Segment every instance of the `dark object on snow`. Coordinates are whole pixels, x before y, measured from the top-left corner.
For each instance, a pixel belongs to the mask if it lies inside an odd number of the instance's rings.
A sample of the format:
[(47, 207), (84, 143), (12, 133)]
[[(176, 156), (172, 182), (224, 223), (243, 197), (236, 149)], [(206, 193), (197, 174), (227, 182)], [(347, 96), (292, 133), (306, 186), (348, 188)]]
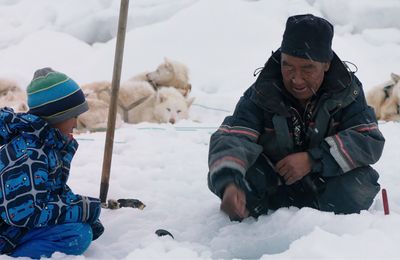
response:
[(127, 207), (138, 208), (142, 210), (143, 210), (145, 206), (140, 200), (134, 199), (119, 199), (117, 200), (121, 208), (122, 207)]
[(172, 237), (174, 240), (174, 236), (168, 231), (163, 229), (159, 229), (154, 232), (159, 236), (159, 237), (168, 235)]
[(98, 220), (93, 223), (91, 224), (90, 225), (92, 229), (93, 236), (92, 240), (94, 241), (95, 240), (102, 235), (104, 231), (104, 227), (100, 221), (101, 220)]
[(382, 197), (384, 212), (385, 215), (389, 215), (390, 211), (389, 210), (388, 200), (387, 193), (386, 189), (382, 189)]
[(106, 204), (103, 204), (104, 209), (105, 208), (112, 209), (116, 209), (124, 207), (139, 208), (137, 209), (143, 210), (145, 206), (140, 200), (134, 199), (120, 199), (116, 200), (112, 199), (109, 199)]

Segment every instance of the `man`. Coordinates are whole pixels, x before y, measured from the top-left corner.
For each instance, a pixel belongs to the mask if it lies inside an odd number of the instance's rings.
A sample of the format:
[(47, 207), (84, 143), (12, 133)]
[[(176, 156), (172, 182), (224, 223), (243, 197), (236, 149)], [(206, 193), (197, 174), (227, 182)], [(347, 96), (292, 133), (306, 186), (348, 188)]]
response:
[(333, 26), (325, 19), (307, 14), (293, 16), (288, 18), (281, 46), (268, 60), (256, 81), (244, 94), (238, 103), (232, 116), (228, 116), (218, 130), (212, 136), (210, 141), (208, 182), (210, 190), (222, 199), (221, 208), (232, 220), (240, 220), (250, 215), (255, 217), (281, 207), (309, 207), (337, 213), (356, 213), (369, 208), (380, 187), (377, 182), (379, 174), (369, 166), (380, 158), (384, 144), (384, 139), (378, 128), (373, 110), (367, 106), (361, 83), (332, 50)]
[(29, 113), (16, 113), (10, 108), (0, 108), (0, 253), (18, 257), (22, 256), (34, 258), (49, 257), (56, 251), (67, 254), (76, 255), (82, 254), (94, 239), (101, 235), (104, 229), (99, 220), (101, 207), (99, 199), (82, 196), (73, 193), (66, 183), (68, 179), (71, 161), (78, 147), (76, 140), (71, 135), (73, 129), (76, 125), (77, 117), (88, 109), (84, 94), (76, 83), (64, 74), (54, 71), (48, 67), (35, 72), (33, 80), (27, 88)]

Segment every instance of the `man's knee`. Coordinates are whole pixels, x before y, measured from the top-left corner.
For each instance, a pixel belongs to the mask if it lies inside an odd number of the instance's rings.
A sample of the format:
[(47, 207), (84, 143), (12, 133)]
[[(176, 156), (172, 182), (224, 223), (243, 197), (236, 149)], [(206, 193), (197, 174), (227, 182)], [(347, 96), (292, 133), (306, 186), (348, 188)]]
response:
[(379, 175), (374, 169), (368, 166), (369, 167), (361, 167), (353, 170), (340, 176), (326, 179), (326, 188), (319, 196), (319, 205), (321, 210), (334, 212), (338, 214), (345, 214), (358, 213), (362, 210), (368, 209), (371, 205), (376, 195), (380, 191), (380, 186), (378, 182)]

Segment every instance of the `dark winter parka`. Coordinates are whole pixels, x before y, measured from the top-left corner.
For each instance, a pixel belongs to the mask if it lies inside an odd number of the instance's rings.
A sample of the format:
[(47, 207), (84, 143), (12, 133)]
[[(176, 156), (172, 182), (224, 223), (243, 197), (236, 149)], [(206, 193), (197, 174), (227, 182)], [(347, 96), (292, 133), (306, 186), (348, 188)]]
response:
[(74, 194), (66, 184), (69, 174), (71, 161), (77, 149), (78, 145), (74, 139), (70, 140), (56, 129), (49, 126), (46, 121), (34, 115), (22, 113), (14, 113), (12, 109), (4, 108), (0, 110), (0, 225), (0, 254), (11, 252), (18, 244), (19, 239), (30, 229), (34, 228), (66, 223), (86, 223), (91, 224), (97, 221), (101, 210), (99, 199)]
[(238, 103), (232, 116), (228, 116), (220, 127), (211, 137), (209, 155), (209, 170), (208, 181), (210, 190), (221, 198), (224, 187), (229, 183), (233, 182), (240, 186), (247, 185), (244, 177), (247, 171), (254, 163), (261, 154), (273, 165), (291, 153), (302, 152), (308, 152), (314, 162), (312, 172), (317, 173), (323, 177), (331, 177), (345, 174), (355, 168), (372, 164), (380, 158), (384, 144), (384, 139), (378, 128), (374, 112), (366, 103), (361, 83), (353, 73), (349, 71), (342, 61), (335, 54), (329, 69), (325, 74), (324, 80), (318, 92), (304, 108), (289, 93), (283, 85), (280, 65), (281, 55), (279, 49), (268, 60), (256, 81), (244, 94)]

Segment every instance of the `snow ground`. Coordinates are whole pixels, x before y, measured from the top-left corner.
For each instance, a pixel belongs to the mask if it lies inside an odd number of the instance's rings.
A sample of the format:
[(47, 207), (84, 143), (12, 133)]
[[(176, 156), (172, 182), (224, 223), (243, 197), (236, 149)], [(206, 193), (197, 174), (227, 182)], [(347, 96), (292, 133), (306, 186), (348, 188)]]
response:
[[(325, 259), (399, 259), (400, 253), (398, 248), (400, 220), (400, 165), (397, 161), (400, 157), (399, 123), (379, 123), (387, 141), (382, 158), (374, 167), (381, 173), (380, 184), (388, 190), (391, 215), (383, 215), (381, 196), (377, 197), (371, 209), (358, 215), (341, 216), (309, 209), (285, 208), (257, 220), (247, 219), (241, 223), (232, 222), (219, 211), (219, 200), (208, 190), (206, 180), (209, 136), (233, 109), (242, 92), (254, 81), (253, 71), (264, 64), (271, 52), (279, 47), (286, 19), (290, 15), (298, 13), (311, 13), (324, 16), (335, 25), (334, 49), (342, 59), (355, 63), (358, 67), (357, 75), (364, 84), (365, 90), (388, 79), (391, 72), (400, 73), (400, 1), (392, 0), (342, 0), (338, 1), (292, 0), (271, 1), (241, 0), (131, 0), (123, 68), (122, 81), (140, 72), (154, 69), (165, 56), (185, 63), (191, 70), (192, 96), (197, 97), (191, 112), (191, 120), (182, 121), (173, 126), (144, 123), (136, 125), (125, 125), (116, 131), (109, 193), (108, 198), (138, 198), (147, 205), (143, 211), (133, 209), (103, 210), (101, 218), (106, 228), (104, 235), (92, 244), (83, 256), (74, 257), (56, 253), (54, 259), (155, 259), (175, 258), (194, 259), (198, 258)], [(119, 1), (103, 0), (68, 1), (54, 0), (0, 0), (0, 28), (2, 35), (0, 42), (0, 77), (13, 78), (25, 87), (37, 68), (48, 66), (65, 73), (80, 83), (111, 79)], [(105, 133), (94, 133), (77, 135), (80, 146), (72, 165), (69, 185), (77, 193), (98, 197), (99, 191)], [(153, 233), (160, 228), (170, 231), (175, 238), (157, 236)]]

